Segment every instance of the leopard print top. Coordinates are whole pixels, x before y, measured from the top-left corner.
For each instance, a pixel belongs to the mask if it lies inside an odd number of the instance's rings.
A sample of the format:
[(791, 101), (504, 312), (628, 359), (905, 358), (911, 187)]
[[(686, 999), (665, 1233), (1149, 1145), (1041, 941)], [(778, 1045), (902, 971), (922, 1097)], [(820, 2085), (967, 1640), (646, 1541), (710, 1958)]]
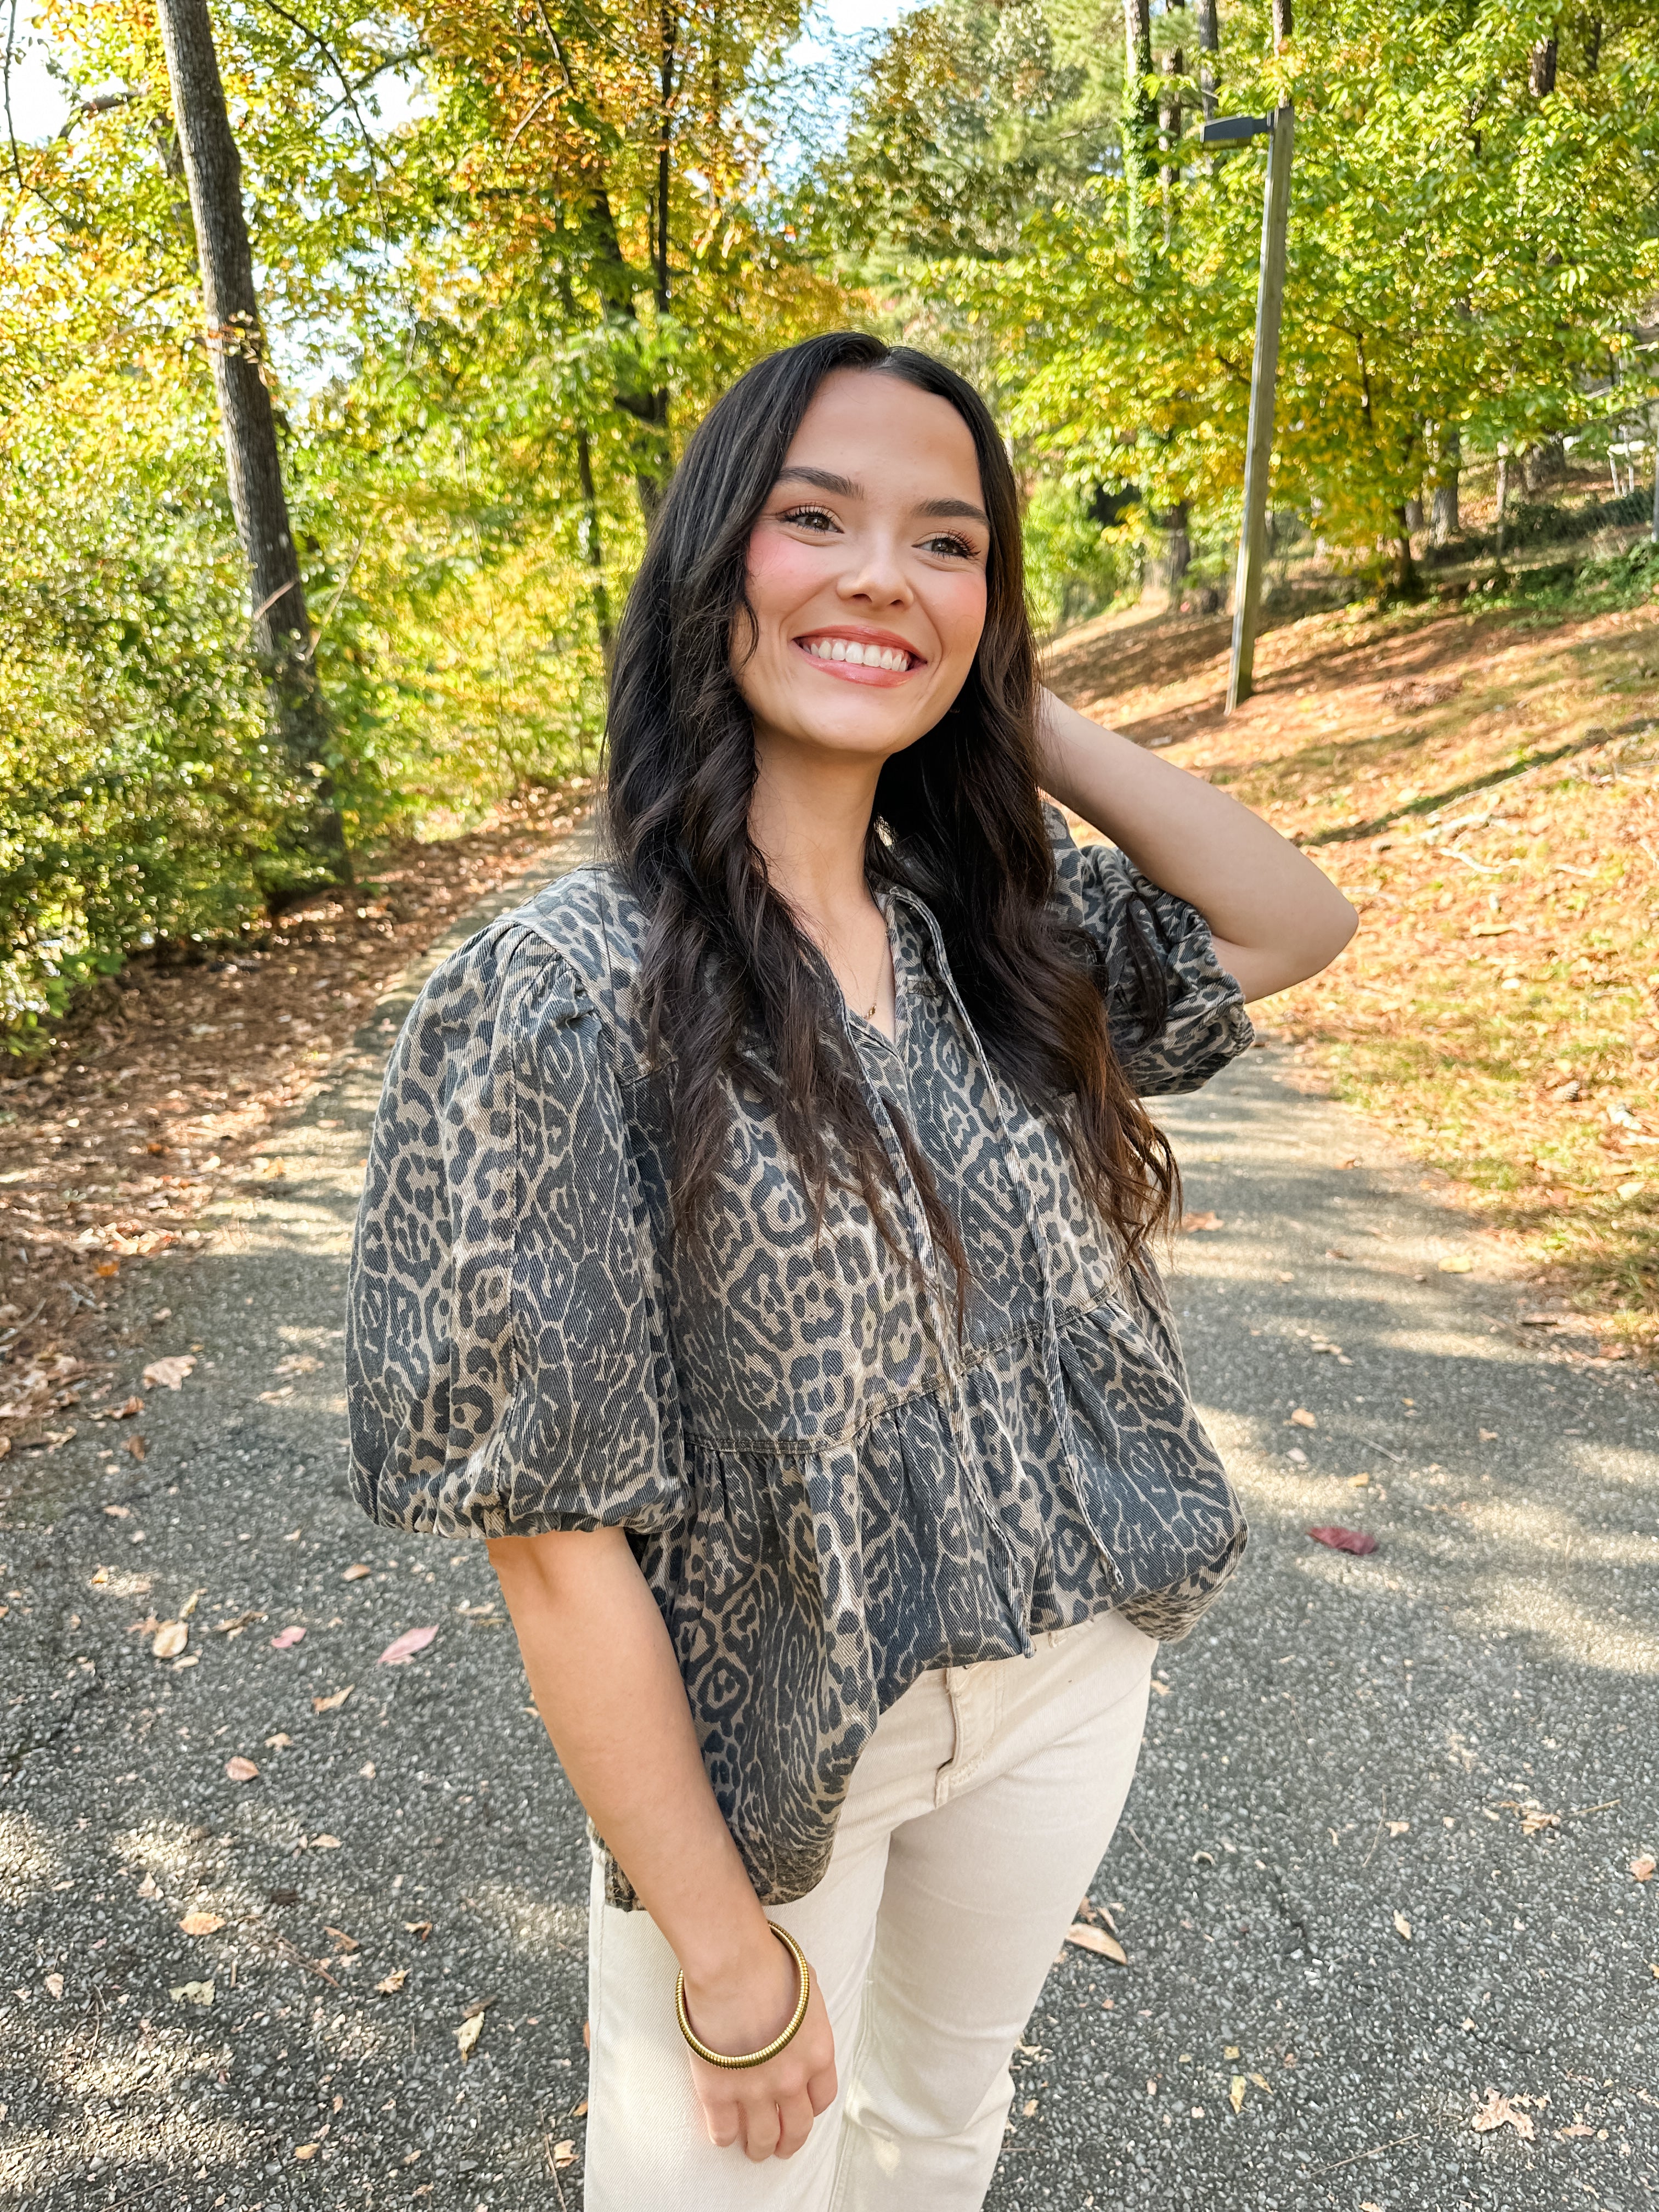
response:
[[(625, 1528), (677, 1652), (713, 1788), (763, 1903), (793, 1900), (823, 1877), (849, 1776), (880, 1715), (923, 1670), (1029, 1652), (1033, 1635), (1117, 1607), (1157, 1638), (1182, 1636), (1239, 1559), (1246, 1534), (1237, 1498), (1193, 1408), (1170, 1314), (1156, 1279), (1125, 1269), (1103, 1220), (1081, 1194), (1054, 1128), (995, 1078), (956, 990), (933, 915), (905, 891), (885, 896), (897, 984), (898, 1042), (849, 1012), (846, 1022), (890, 1155), (900, 1226), (921, 1266), (902, 1264), (854, 1193), (830, 1192), (818, 1236), (798, 1172), (761, 1101), (734, 1083), (730, 1145), (697, 1258), (676, 1251), (670, 1232), (667, 1135), (632, 995), (645, 920), (613, 867), (584, 866), (477, 934), (430, 978), (394, 1048), (376, 1125), (353, 1253), (348, 1354), (355, 1493), (372, 1518), (398, 1529), (473, 1537), (615, 1525)], [(1128, 929), (1157, 948), (1170, 988), (1163, 1028), (1139, 1043), (1120, 1018), (1121, 1057), (1143, 1096), (1194, 1090), (1250, 1042), (1238, 985), (1219, 968), (1202, 917), (1103, 846), (1079, 849), (1054, 813), (1058, 897), (1101, 946), (1114, 1016), (1124, 1012)], [(974, 1285), (960, 1340), (892, 1121), (904, 1114), (960, 1229)], [(608, 1861), (608, 1895), (631, 1905), (626, 1877)]]

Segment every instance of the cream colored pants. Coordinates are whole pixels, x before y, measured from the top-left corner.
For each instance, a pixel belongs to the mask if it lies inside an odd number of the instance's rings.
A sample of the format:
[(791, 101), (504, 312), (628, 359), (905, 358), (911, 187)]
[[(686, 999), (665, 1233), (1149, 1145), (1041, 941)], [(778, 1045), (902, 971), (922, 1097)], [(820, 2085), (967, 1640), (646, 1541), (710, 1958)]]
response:
[(717, 2149), (705, 2134), (674, 2015), (675, 1957), (648, 1916), (605, 1905), (596, 1875), (590, 1925), (591, 2072), (585, 2207), (595, 2212), (977, 2212), (994, 2175), (1012, 2091), (1008, 2061), (1115, 1828), (1129, 1788), (1143, 1732), (1154, 1643), (1118, 1616), (1038, 1638), (1034, 1656), (927, 1674), (886, 1713), (856, 1767), (825, 1879), (808, 1896), (772, 1912), (799, 1941), (820, 1980), (836, 2037), (840, 2094), (793, 2159), (751, 2164), (738, 2148)]

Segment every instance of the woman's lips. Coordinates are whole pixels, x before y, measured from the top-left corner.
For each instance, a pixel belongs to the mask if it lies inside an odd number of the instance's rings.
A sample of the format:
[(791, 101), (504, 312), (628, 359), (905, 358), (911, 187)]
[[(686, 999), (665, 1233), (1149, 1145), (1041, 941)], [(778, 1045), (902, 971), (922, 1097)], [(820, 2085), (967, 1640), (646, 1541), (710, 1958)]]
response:
[[(891, 687), (901, 684), (926, 663), (898, 641), (817, 637), (795, 639), (793, 643), (816, 668), (834, 678), (868, 686)], [(860, 655), (860, 659), (833, 658), (831, 648), (838, 647)]]

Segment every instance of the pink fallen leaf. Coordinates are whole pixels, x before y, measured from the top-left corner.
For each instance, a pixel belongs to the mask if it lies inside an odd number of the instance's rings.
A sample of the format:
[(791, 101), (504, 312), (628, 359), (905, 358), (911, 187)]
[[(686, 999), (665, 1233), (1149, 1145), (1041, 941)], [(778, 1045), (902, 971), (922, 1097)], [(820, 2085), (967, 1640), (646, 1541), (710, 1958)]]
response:
[(291, 1625), (270, 1639), (270, 1648), (280, 1650), (290, 1649), (298, 1644), (305, 1636), (306, 1631), (302, 1626)]
[(1377, 1539), (1370, 1534), (1334, 1525), (1309, 1528), (1307, 1533), (1310, 1539), (1328, 1547), (1359, 1556), (1367, 1556), (1377, 1550)]
[(192, 1936), (205, 1936), (215, 1932), (224, 1924), (222, 1917), (210, 1912), (198, 1911), (186, 1915), (179, 1924), (181, 1932)]
[(143, 1369), (143, 1380), (146, 1385), (164, 1387), (177, 1392), (197, 1364), (194, 1356), (186, 1354), (166, 1357), (151, 1363)]
[(259, 1770), (256, 1763), (242, 1755), (235, 1755), (226, 1761), (224, 1771), (227, 1777), (234, 1782), (243, 1783), (258, 1778)]
[(1630, 1862), (1629, 1871), (1638, 1883), (1646, 1883), (1654, 1877), (1657, 1863), (1653, 1855), (1644, 1854)]
[(380, 1655), (380, 1663), (395, 1665), (408, 1663), (421, 1651), (431, 1644), (438, 1632), (436, 1625), (410, 1629), (393, 1640)]

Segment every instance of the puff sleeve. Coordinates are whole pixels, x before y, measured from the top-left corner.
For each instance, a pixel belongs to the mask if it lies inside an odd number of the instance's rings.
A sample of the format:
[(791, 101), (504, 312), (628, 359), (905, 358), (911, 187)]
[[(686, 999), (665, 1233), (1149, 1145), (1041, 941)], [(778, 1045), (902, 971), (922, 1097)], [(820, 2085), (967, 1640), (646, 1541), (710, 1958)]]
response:
[(678, 1519), (684, 1499), (672, 1370), (653, 1285), (652, 1250), (607, 1025), (557, 947), (510, 919), (483, 932), (435, 971), (410, 1013), (392, 1055), (376, 1119), (349, 1273), (346, 1364), (354, 1495), (374, 1520), (401, 1529), (484, 1537), (615, 1525), (650, 1533)]
[[(1238, 982), (1218, 963), (1208, 924), (1192, 904), (1152, 883), (1109, 843), (1078, 847), (1058, 807), (1044, 806), (1054, 854), (1059, 906), (1067, 920), (1085, 931), (1099, 954), (1114, 1043), (1127, 1079), (1140, 1097), (1171, 1095), (1196, 1091), (1252, 1043), (1254, 1034)], [(1162, 997), (1162, 1014), (1145, 1011)]]

